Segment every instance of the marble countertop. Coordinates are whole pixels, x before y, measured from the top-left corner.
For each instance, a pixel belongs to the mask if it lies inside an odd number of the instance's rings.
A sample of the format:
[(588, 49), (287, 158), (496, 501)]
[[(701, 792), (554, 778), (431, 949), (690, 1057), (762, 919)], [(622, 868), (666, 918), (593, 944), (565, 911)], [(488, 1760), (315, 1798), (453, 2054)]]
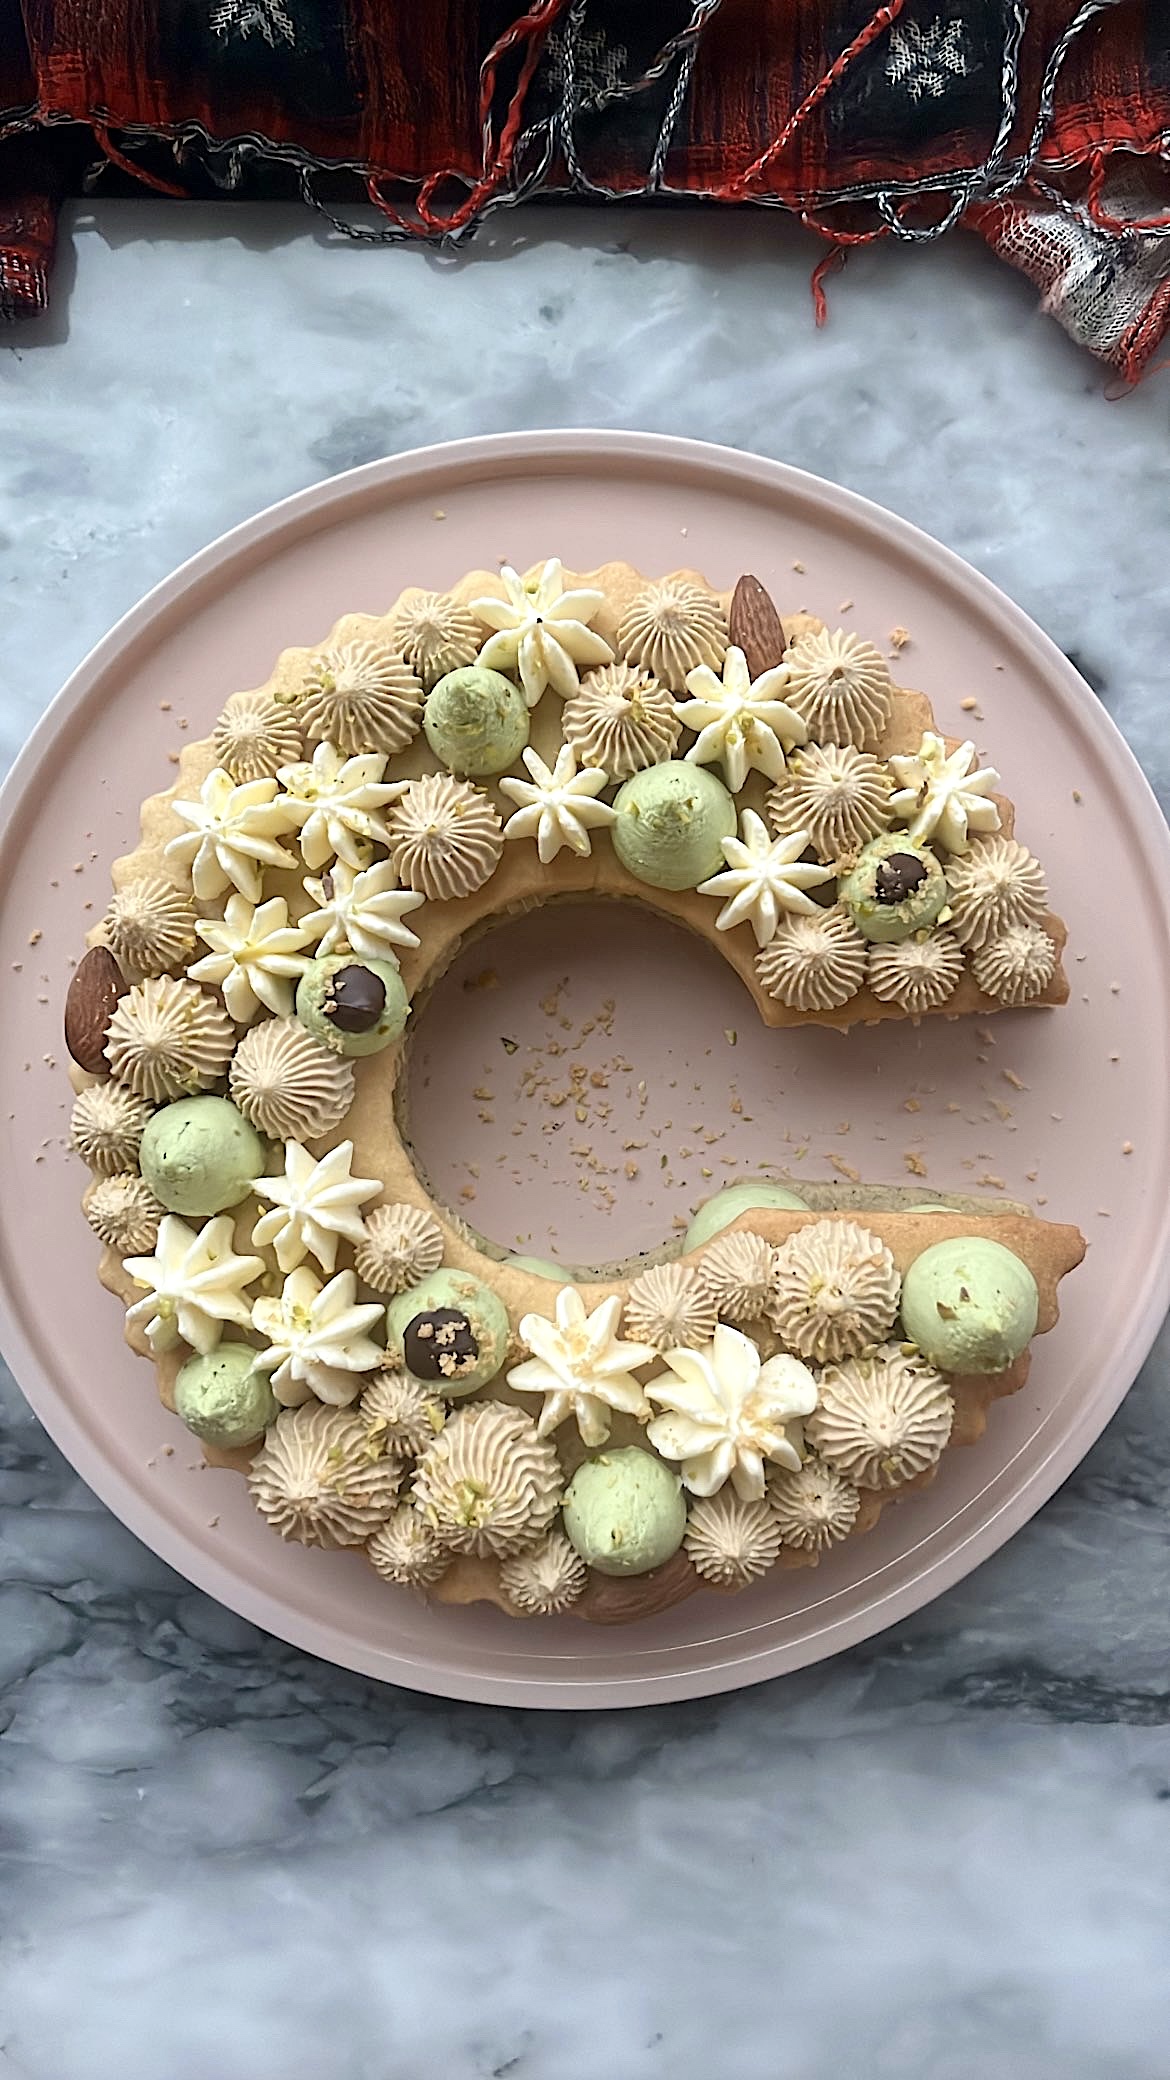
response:
[[(172, 1575), (107, 1514), (50, 1445), (9, 1380), (0, 1381), (0, 2080), (595, 2080), (880, 2080), (1166, 2080), (1170, 1826), (1167, 1363), (1163, 1346), (1076, 1477), (1001, 1554), (914, 1619), (826, 1666), (719, 1701), (614, 1715), (535, 1715), (432, 1701), (349, 1676), (261, 1635)], [(142, 203), (74, 210), (48, 318), (0, 336), (1, 755), (6, 763), (82, 653), (149, 586), (223, 529), (304, 484), (391, 451), (481, 431), (573, 423), (670, 430), (781, 456), (887, 503), (955, 548), (1009, 591), (1078, 663), (1168, 798), (1170, 743), (1164, 720), (1170, 568), (1166, 379), (1112, 402), (1103, 376), (1037, 309), (1032, 291), (961, 233), (927, 252), (862, 253), (830, 288), (830, 325), (812, 327), (806, 246), (771, 219), (556, 210), (502, 218), (460, 259), (332, 243), (298, 209)]]

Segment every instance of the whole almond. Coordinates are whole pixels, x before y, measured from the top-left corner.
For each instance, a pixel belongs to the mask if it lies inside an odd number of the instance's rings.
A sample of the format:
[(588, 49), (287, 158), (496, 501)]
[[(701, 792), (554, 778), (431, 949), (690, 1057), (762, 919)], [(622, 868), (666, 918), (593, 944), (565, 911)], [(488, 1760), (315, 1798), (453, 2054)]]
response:
[(729, 641), (744, 652), (751, 677), (755, 679), (780, 663), (787, 643), (780, 617), (766, 589), (755, 575), (744, 574), (737, 581), (732, 598), (729, 617)]
[(105, 946), (95, 946), (84, 955), (70, 982), (64, 1010), (64, 1037), (68, 1052), (79, 1067), (91, 1074), (109, 1074), (104, 1051), (108, 1026), (116, 1005), (128, 986), (112, 953)]

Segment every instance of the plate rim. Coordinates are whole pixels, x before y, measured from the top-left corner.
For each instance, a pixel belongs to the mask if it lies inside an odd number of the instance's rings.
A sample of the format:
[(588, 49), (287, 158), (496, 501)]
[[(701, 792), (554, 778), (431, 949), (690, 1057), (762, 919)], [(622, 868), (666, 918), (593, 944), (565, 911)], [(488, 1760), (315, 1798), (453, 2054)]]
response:
[[(75, 1471), (78, 1445), (88, 1470), (81, 1477), (123, 1525), (186, 1580), (284, 1643), (364, 1675), (437, 1697), (534, 1709), (587, 1709), (627, 1707), (728, 1693), (806, 1667), (863, 1642), (930, 1603), (996, 1552), (1048, 1501), (1101, 1434), (1138, 1376), (1170, 1306), (1170, 1201), (1139, 1299), (1120, 1342), (1113, 1385), (1053, 1439), (1032, 1472), (927, 1570), (868, 1598), (862, 1610), (831, 1621), (812, 1639), (741, 1649), (735, 1661), (601, 1678), (562, 1676), (520, 1677), (433, 1667), (405, 1649), (373, 1649), (354, 1635), (338, 1636), (332, 1650), (316, 1636), (318, 1622), (283, 1604), (189, 1541), (185, 1533), (126, 1480), (112, 1457), (90, 1469), (89, 1450), (26, 1336), (10, 1297), (8, 1268), (0, 1263), (0, 1343), (25, 1400)], [(226, 568), (263, 559), (267, 546), (311, 518), (327, 528), (332, 512), (438, 476), (512, 474), (538, 460), (565, 472), (605, 460), (703, 473), (740, 494), (747, 488), (830, 502), (871, 529), (879, 522), (917, 562), (928, 562), (1034, 655), (1048, 677), (1062, 680), (1088, 732), (1126, 779), (1132, 823), (1143, 852), (1160, 857), (1170, 887), (1170, 833), (1156, 796), (1122, 732), (1074, 665), (1034, 620), (991, 579), (919, 526), (862, 494), (786, 462), (690, 437), (624, 429), (569, 427), (476, 435), (406, 450), (305, 486), (237, 523), (180, 563), (133, 604), (88, 651), (44, 711), (0, 787), (0, 874), (29, 798), (31, 785), (63, 729), (128, 649)]]

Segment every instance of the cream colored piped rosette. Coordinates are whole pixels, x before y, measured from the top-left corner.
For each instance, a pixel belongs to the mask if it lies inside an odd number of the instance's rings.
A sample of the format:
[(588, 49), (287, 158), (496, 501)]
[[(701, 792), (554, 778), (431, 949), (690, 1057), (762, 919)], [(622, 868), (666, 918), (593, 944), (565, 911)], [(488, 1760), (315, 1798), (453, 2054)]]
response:
[[(426, 900), (408, 919), (421, 944), (398, 949), (402, 978), (415, 1006), (471, 935), (552, 899), (632, 899), (688, 926), (721, 951), (740, 975), (767, 1025), (818, 1023), (840, 1026), (908, 1015), (864, 988), (832, 1012), (796, 1011), (769, 994), (756, 974), (756, 942), (748, 926), (720, 932), (718, 902), (694, 889), (675, 894), (638, 883), (622, 868), (604, 830), (593, 830), (587, 856), (564, 850), (543, 866), (531, 841), (504, 843), (497, 866), (479, 890), (452, 900)], [(526, 1313), (552, 1317), (558, 1287), (490, 1255), (452, 1212), (433, 1203), (415, 1171), (393, 1099), (410, 1027), (404, 1041), (354, 1063), (355, 1095), (348, 1113), (332, 1131), (305, 1145), (318, 1158), (345, 1139), (354, 1142), (353, 1175), (381, 1182), (380, 1205), (415, 1207), (438, 1222), (444, 1267), (470, 1273), (495, 1291), (507, 1310), (514, 1344), (497, 1377), (475, 1395), (451, 1404), (453, 1414), (478, 1401), (504, 1403), (537, 1415), (533, 1397), (507, 1384), (508, 1367), (525, 1355), (517, 1329)], [(912, 1195), (903, 1189), (863, 1194), (865, 1211), (854, 1210), (848, 1188), (838, 1189), (836, 1209), (819, 1200), (813, 1213), (754, 1211), (724, 1233), (769, 1251), (817, 1220), (857, 1221), (889, 1250), (900, 1273), (928, 1245), (958, 1234), (1000, 1239), (1029, 1265), (1040, 1291), (1039, 1334), (1056, 1321), (1058, 1281), (1084, 1254), (1078, 1231), (1041, 1221), (1020, 1210), (918, 1214), (902, 1211)], [(654, 1572), (626, 1579), (589, 1572), (566, 1586), (564, 1607), (594, 1622), (624, 1622), (664, 1608), (700, 1587), (740, 1587), (753, 1573), (725, 1581), (692, 1563), (704, 1540), (697, 1538)], [(171, 805), (197, 799), (202, 782), (218, 763), (214, 738), (185, 747), (174, 786), (143, 804), (140, 846), (112, 867), (116, 891), (151, 876), (182, 889), (183, 875), (165, 849), (184, 827)], [(514, 1616), (536, 1609), (563, 1557), (544, 1541), (541, 1580), (528, 1596), (517, 1560), (453, 1553), (414, 1573), (426, 1594), (448, 1602), (491, 1600)], [(256, 699), (271, 697), (293, 714), (316, 658), (327, 648), (391, 643), (400, 615), (423, 595), (411, 587), (386, 616), (344, 615), (318, 650), (286, 650)], [(1006, 1373), (946, 1380), (954, 1404), (950, 1443), (972, 1443), (982, 1432), (991, 1400), (1021, 1387), (1029, 1366), (1027, 1352)], [(649, 582), (630, 566), (615, 562), (583, 576), (565, 572), (565, 586), (596, 588), (604, 599), (591, 624), (615, 651), (622, 616)], [(934, 721), (924, 696), (893, 686), (889, 720), (874, 748), (877, 757), (914, 754)], [(264, 1262), (247, 1298), (278, 1293), (282, 1282), (271, 1248), (257, 1248), (252, 1231), (265, 1206), (252, 1197), (233, 1212), (235, 1249)], [(861, 1487), (846, 1536), (872, 1527), (885, 1504), (932, 1479), (935, 1463), (890, 1489)], [(647, 1267), (671, 1257), (668, 1247), (625, 1274), (576, 1281), (587, 1312), (616, 1296), (625, 1313), (630, 1284)], [(551, 767), (562, 741), (561, 702), (549, 691), (537, 702), (529, 742)], [(283, 896), (293, 921), (312, 909), (299, 859), (296, 871), (263, 870), (263, 897)], [(443, 771), (420, 732), (389, 759), (385, 778), (395, 780)], [(949, 1016), (999, 1009), (966, 965), (943, 1011)], [(765, 1358), (784, 1348), (774, 1330), (723, 1300), (721, 1320), (752, 1337)], [(1052, 977), (1030, 1001), (1054, 1005), (1068, 994), (1059, 956), (1066, 935), (1059, 919), (1047, 914), (1042, 923), (1057, 952)], [(821, 1548), (774, 1540), (770, 1532), (762, 1546), (780, 1566), (813, 1565), (838, 1534), (826, 1535)], [(101, 1281), (128, 1306), (143, 1295), (113, 1249), (104, 1248)], [(566, 1482), (587, 1452), (572, 1419), (561, 1424), (552, 1438)], [(476, 572), (462, 579), (449, 596), (462, 604), (505, 593), (498, 573)], [(173, 1408), (173, 1381), (190, 1350), (181, 1344), (155, 1358), (161, 1398)], [(647, 1443), (644, 1423), (615, 1413), (607, 1444)], [(764, 817), (768, 782), (753, 771), (735, 799)], [(727, 1510), (711, 1512), (703, 1537), (721, 1552), (728, 1539)], [(514, 806), (490, 780), (475, 782), (506, 821)], [(822, 625), (799, 615), (782, 622), (788, 643)], [(206, 1447), (207, 1459), (246, 1470), (255, 1453), (221, 1453)], [(699, 573), (671, 574), (729, 609), (730, 594), (713, 595)], [(1012, 805), (996, 794), (1000, 836), (1012, 835)], [(153, 1355), (141, 1330), (127, 1323), (127, 1340), (141, 1355)], [(194, 904), (204, 919), (221, 916), (226, 898)], [(353, 1267), (353, 1243), (341, 1241), (337, 1268)], [(637, 1370), (640, 1382), (662, 1369), (658, 1360)], [(410, 1468), (403, 1465), (402, 1494), (409, 1493)], [(91, 945), (104, 943), (101, 925), (90, 934)], [(677, 1262), (698, 1267), (704, 1251)], [(223, 1090), (224, 1077), (202, 1087)]]

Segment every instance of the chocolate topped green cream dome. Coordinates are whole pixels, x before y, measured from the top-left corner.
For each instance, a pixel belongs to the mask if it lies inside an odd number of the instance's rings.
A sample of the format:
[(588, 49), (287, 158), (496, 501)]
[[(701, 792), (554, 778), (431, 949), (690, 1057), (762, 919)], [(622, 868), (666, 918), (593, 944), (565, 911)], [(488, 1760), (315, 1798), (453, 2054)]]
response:
[(397, 1296), (387, 1309), (388, 1347), (389, 1358), (423, 1383), (437, 1386), (442, 1394), (459, 1398), (496, 1377), (507, 1355), (511, 1331), (506, 1308), (493, 1290), (469, 1273), (444, 1267)]
[(409, 1000), (397, 968), (389, 962), (374, 959), (358, 960), (351, 954), (336, 954), (311, 962), (300, 979), (295, 999), (296, 1016), (314, 1038), (335, 1053), (356, 1058), (379, 1052), (402, 1034), (410, 1010)]
[(903, 940), (915, 932), (927, 929), (937, 921), (949, 898), (946, 877), (940, 861), (927, 846), (911, 841), (904, 832), (886, 832), (865, 846), (851, 871), (839, 882), (838, 895), (862, 936), (873, 943), (890, 943)]

